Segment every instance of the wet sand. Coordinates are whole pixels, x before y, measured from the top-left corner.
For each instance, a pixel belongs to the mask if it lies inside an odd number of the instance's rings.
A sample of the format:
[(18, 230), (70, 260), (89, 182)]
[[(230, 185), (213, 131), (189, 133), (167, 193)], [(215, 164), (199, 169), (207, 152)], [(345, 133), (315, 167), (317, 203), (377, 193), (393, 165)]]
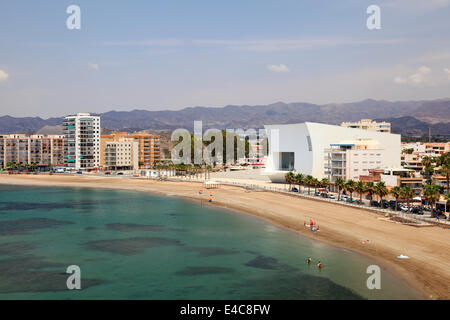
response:
[[(256, 216), (274, 224), (335, 246), (351, 250), (366, 255), (404, 280), (411, 286), (423, 294), (424, 299), (450, 299), (450, 229), (445, 229), (437, 226), (417, 227), (393, 222), (376, 213), (365, 210), (317, 200), (311, 200), (289, 195), (262, 191), (250, 191), (243, 188), (231, 186), (222, 186), (218, 189), (211, 190), (214, 196), (213, 205)], [(119, 189), (180, 197), (203, 202), (204, 205), (208, 205), (209, 192), (205, 190), (201, 196), (198, 191), (202, 188), (202, 184), (197, 182), (180, 182), (110, 177), (55, 175), (14, 175), (0, 174), (0, 184), (66, 187), (85, 187)], [(302, 224), (311, 219), (319, 222), (320, 232), (313, 233)], [(397, 259), (399, 254), (407, 255), (411, 259)]]

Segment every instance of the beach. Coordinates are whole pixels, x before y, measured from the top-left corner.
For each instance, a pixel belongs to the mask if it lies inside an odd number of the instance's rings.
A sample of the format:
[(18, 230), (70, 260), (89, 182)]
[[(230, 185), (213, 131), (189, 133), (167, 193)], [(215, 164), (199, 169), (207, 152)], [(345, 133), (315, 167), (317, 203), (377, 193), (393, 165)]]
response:
[[(425, 299), (450, 299), (450, 230), (435, 226), (418, 227), (396, 223), (376, 213), (365, 210), (317, 200), (306, 199), (285, 194), (262, 191), (252, 191), (239, 187), (222, 185), (219, 189), (210, 190), (213, 194), (213, 203), (208, 203), (209, 191), (204, 189), (201, 195), (198, 190), (203, 188), (201, 183), (184, 181), (164, 181), (119, 177), (56, 175), (11, 175), (1, 174), (0, 184), (43, 186), (100, 188), (119, 189), (178, 197), (201, 202), (205, 205), (213, 205), (258, 217), (276, 225), (326, 243), (353, 251), (370, 257), (421, 292)], [(304, 227), (303, 223), (311, 219), (318, 222), (321, 231), (314, 233)], [(406, 255), (410, 259), (397, 259), (400, 254)]]

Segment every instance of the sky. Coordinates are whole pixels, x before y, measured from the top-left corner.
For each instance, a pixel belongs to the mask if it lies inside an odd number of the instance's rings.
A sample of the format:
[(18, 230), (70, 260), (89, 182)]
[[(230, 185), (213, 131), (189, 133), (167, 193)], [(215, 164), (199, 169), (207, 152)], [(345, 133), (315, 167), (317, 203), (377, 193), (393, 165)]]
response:
[[(241, 0), (160, 0), (107, 1), (101, 0), (42, 0), (38, 1), (0, 0), (0, 115), (53, 117), (82, 112), (126, 111), (135, 109), (156, 110), (174, 110), (192, 106), (259, 105), (278, 102), (343, 103), (371, 98), (395, 101), (450, 98), (450, 0)], [(381, 29), (369, 30), (366, 23), (368, 6), (374, 4), (381, 8)], [(81, 29), (67, 29), (66, 21), (70, 15), (66, 11), (70, 5), (79, 5), (81, 12)]]

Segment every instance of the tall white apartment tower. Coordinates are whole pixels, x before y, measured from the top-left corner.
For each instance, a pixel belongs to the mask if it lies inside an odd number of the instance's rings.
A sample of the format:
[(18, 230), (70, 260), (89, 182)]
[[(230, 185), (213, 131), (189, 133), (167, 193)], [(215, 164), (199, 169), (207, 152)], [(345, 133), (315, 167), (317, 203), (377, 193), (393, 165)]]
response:
[(101, 129), (99, 116), (93, 116), (88, 113), (78, 113), (78, 114), (65, 117), (64, 124), (65, 146), (64, 144), (65, 158), (65, 163), (68, 168), (72, 168), (78, 170), (87, 170), (97, 168), (100, 166), (100, 133)]

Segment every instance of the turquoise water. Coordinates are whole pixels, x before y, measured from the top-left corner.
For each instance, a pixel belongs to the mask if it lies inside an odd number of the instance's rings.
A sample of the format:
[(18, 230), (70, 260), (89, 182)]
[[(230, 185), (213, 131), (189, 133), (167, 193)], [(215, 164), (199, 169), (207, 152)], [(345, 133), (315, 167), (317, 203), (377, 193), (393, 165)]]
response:
[[(0, 185), (0, 299), (368, 299), (417, 299), (416, 293), (382, 268), (381, 290), (368, 290), (366, 286), (366, 268), (374, 263), (365, 257), (299, 236), (253, 217), (209, 207), (202, 207), (195, 202), (131, 192), (74, 188), (43, 188)], [(81, 290), (67, 290), (66, 281), (69, 275), (64, 272), (69, 265), (78, 265), (81, 269)], [(314, 265), (318, 259), (325, 264), (321, 271)], [(310, 266), (304, 261), (311, 256), (314, 262)]]

